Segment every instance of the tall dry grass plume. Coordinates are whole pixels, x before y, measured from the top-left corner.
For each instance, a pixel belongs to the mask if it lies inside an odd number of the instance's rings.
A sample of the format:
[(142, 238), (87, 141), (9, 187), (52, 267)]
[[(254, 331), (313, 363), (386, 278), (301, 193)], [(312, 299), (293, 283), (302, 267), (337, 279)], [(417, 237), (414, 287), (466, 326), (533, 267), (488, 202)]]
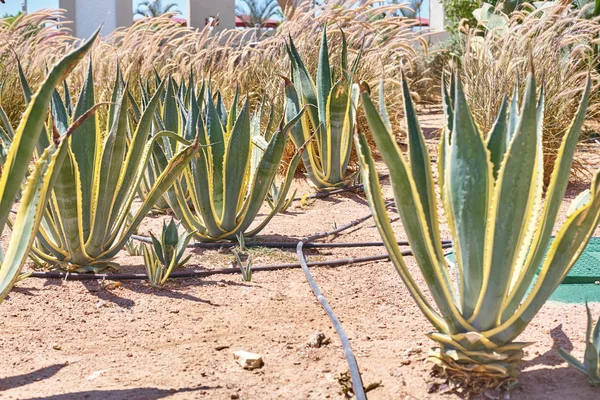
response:
[[(600, 83), (600, 77), (593, 67), (597, 62), (593, 47), (599, 42), (600, 24), (598, 19), (588, 20), (581, 18), (581, 12), (571, 9), (570, 2), (540, 9), (529, 7), (513, 13), (507, 20), (506, 30), (502, 33), (492, 30), (485, 32), (478, 28), (463, 27), (463, 32), (467, 35), (464, 55), (458, 63), (465, 89), (477, 123), (484, 132), (489, 132), (499, 108), (503, 94), (512, 92), (518, 76), (524, 78), (530, 66), (532, 57), (537, 80), (545, 82), (545, 109), (543, 138), (545, 158), (545, 180), (549, 179), (553, 162), (564, 134), (575, 112), (589, 72), (592, 78), (595, 94)], [(580, 158), (574, 161), (574, 178), (581, 178), (587, 175), (585, 164)], [(595, 95), (588, 111), (588, 121), (599, 115), (599, 97)], [(521, 84), (521, 95), (525, 88)]]
[[(215, 88), (219, 88), (227, 101), (231, 101), (237, 85), (242, 95), (257, 97), (265, 95), (272, 99), (278, 97), (276, 115), (279, 115), (283, 101), (281, 75), (290, 76), (290, 64), (285, 49), (286, 39), (292, 37), (310, 71), (316, 71), (321, 28), (327, 24), (330, 38), (330, 52), (337, 65), (341, 49), (341, 28), (346, 36), (351, 60), (364, 45), (363, 61), (356, 77), (375, 86), (382, 77), (388, 79), (386, 97), (393, 122), (399, 122), (400, 112), (399, 78), (402, 67), (410, 74), (417, 48), (426, 48), (426, 42), (412, 29), (416, 21), (403, 17), (400, 10), (407, 5), (392, 5), (382, 6), (376, 1), (337, 0), (315, 8), (307, 4), (288, 13), (285, 19), (276, 30), (251, 29), (215, 31), (208, 27), (200, 30), (182, 26), (167, 14), (157, 18), (139, 20), (130, 27), (117, 30), (98, 43), (92, 53), (95, 75), (102, 78), (105, 87), (96, 89), (96, 95), (104, 100), (108, 97), (115, 77), (116, 65), (128, 73), (131, 81), (153, 79), (155, 71), (162, 77), (171, 75), (179, 79), (186, 78), (191, 70), (199, 77), (211, 80)], [(15, 58), (10, 49), (16, 49), (27, 76), (34, 84), (43, 75), (45, 66), (50, 64), (73, 44), (74, 39), (68, 35), (67, 25), (57, 28), (57, 20), (64, 20), (59, 10), (33, 13), (20, 19), (14, 26), (3, 26), (0, 31), (0, 61), (11, 66), (0, 73), (0, 78), (9, 80), (5, 87), (2, 103), (5, 108), (10, 108), (14, 117), (24, 108), (16, 76)], [(87, 66), (83, 62), (69, 78), (75, 93), (83, 80)], [(26, 27), (32, 24), (40, 27), (35, 35), (28, 36)]]
[(0, 18), (0, 103), (12, 121), (16, 121), (25, 107), (18, 72), (17, 63), (19, 60), (27, 77), (33, 85), (37, 85), (45, 74), (45, 70), (70, 50), (73, 44), (73, 38), (69, 35), (68, 25), (57, 23), (63, 16), (62, 10), (43, 10), (29, 14), (23, 14), (19, 16), (11, 23)]

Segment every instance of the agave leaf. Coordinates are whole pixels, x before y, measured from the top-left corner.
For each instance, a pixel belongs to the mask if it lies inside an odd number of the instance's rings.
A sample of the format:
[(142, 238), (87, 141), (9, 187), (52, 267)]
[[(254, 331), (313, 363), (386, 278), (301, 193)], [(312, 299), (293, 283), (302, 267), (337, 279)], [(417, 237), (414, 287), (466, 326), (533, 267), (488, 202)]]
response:
[(79, 172), (78, 166), (70, 149), (67, 149), (67, 155), (59, 171), (60, 179), (56, 184), (54, 188), (57, 216), (56, 223), (60, 226), (62, 235), (65, 240), (65, 247), (73, 263), (78, 263), (85, 259), (87, 255), (84, 246), (85, 241), (82, 223), (82, 198)]
[(586, 330), (586, 346), (584, 356), (584, 365), (587, 371), (591, 371), (597, 367), (598, 363), (598, 357), (597, 350), (593, 347), (592, 330), (593, 326), (593, 322), (591, 312), (588, 305), (586, 300), (586, 315), (587, 319)]
[(588, 373), (586, 367), (570, 354), (561, 348), (558, 351), (559, 355), (569, 364), (580, 371), (581, 372), (587, 375)]
[(142, 175), (142, 169), (139, 167), (145, 152), (145, 147), (148, 142), (148, 137), (151, 129), (155, 110), (159, 107), (160, 98), (163, 92), (163, 83), (156, 90), (145, 109), (133, 134), (127, 150), (127, 154), (124, 162), (122, 162), (117, 194), (114, 198), (114, 202), (112, 206), (114, 210), (121, 210), (120, 214), (113, 212), (111, 215), (110, 225), (113, 225), (117, 218), (122, 218), (123, 214), (128, 211), (124, 206), (125, 201), (135, 189), (138, 185), (133, 185), (133, 182), (139, 180), (138, 175)]
[(534, 75), (529, 75), (521, 116), (515, 133), (505, 154), (495, 187), (490, 208), (489, 220), (491, 224), (484, 241), (487, 245), (483, 271), (483, 287), (473, 317), (473, 325), (480, 330), (486, 330), (496, 325), (503, 303), (508, 291), (512, 272), (516, 266), (520, 248), (524, 244), (530, 218), (538, 213), (537, 206), (542, 194), (542, 130), (536, 121), (543, 120), (543, 115), (538, 118), (536, 103), (536, 87)]
[[(147, 145), (144, 159), (140, 164), (145, 167), (150, 153), (149, 149), (154, 145), (155, 141), (167, 137), (173, 140), (179, 141), (185, 145), (173, 158), (169, 160), (168, 164), (157, 178), (153, 186), (142, 204), (135, 214), (132, 220), (127, 228), (120, 232), (119, 239), (114, 242), (112, 246), (97, 256), (98, 259), (112, 259), (123, 247), (127, 241), (156, 202), (179, 177), (192, 159), (197, 156), (198, 150), (198, 143), (191, 144), (175, 134), (168, 132), (159, 132)], [(125, 207), (130, 208), (134, 197), (131, 195)], [(141, 178), (141, 173), (134, 185), (138, 185)], [(118, 226), (122, 226), (122, 221), (117, 221)]]
[(113, 89), (111, 97), (111, 105), (109, 108), (107, 123), (107, 130), (110, 130), (114, 124), (115, 118), (115, 112), (119, 105), (120, 104), (119, 99), (122, 95), (121, 93), (122, 89), (122, 80), (120, 66), (117, 60), (116, 65), (116, 71), (115, 80), (113, 84)]
[(483, 279), (484, 241), (480, 239), (485, 237), (487, 214), (493, 182), (492, 169), (487, 149), (470, 113), (460, 80), (456, 77), (456, 88), (454, 104), (454, 116), (450, 146), (447, 154), (444, 183), (447, 187), (446, 191), (449, 214), (448, 219), (453, 219), (453, 242), (455, 247), (457, 264), (460, 272), (461, 301), (462, 314), (466, 317), (471, 317), (477, 303)]
[(308, 105), (307, 113), (311, 122), (312, 126), (316, 128), (320, 126), (320, 122), (318, 110), (318, 101), (315, 86), (295, 46), (293, 41), (290, 36), (289, 45), (289, 53), (294, 69), (295, 74), (296, 74), (294, 82), (299, 85), (300, 90), (300, 94), (304, 101), (304, 103)]
[(523, 331), (552, 293), (564, 278), (587, 244), (600, 219), (600, 173), (596, 173), (592, 184), (590, 201), (569, 217), (557, 234), (551, 245), (533, 288), (523, 303), (517, 309), (514, 314), (509, 317), (502, 324), (486, 333), (490, 340), (500, 343), (513, 339)]
[[(325, 24), (322, 30), (322, 35), (318, 61), (316, 85), (316, 94), (319, 113), (319, 121), (326, 121), (329, 114), (327, 111), (327, 106), (330, 102), (329, 98), (332, 87), (331, 69), (329, 63), (329, 53), (327, 43), (327, 29)], [(326, 148), (322, 151), (326, 152)]]
[(160, 241), (151, 233), (150, 232), (153, 247), (154, 251), (160, 262), (164, 265), (165, 263), (165, 259), (164, 257), (162, 245)]
[(10, 143), (15, 134), (13, 129), (7, 116), (4, 110), (0, 104), (0, 119), (2, 122), (4, 126), (7, 137), (7, 139), (2, 138), (2, 139), (6, 141), (8, 139)]
[[(297, 148), (306, 147), (305, 151), (302, 154), (302, 160), (308, 175), (315, 184), (320, 188), (326, 188), (330, 186), (321, 171), (321, 165), (320, 161), (316, 156), (316, 152), (314, 149), (314, 142), (311, 137), (307, 117), (301, 119), (299, 123), (293, 126), (291, 130), (291, 136)], [(285, 90), (286, 97), (285, 108), (285, 121), (291, 121), (302, 109), (298, 95), (295, 87), (290, 81), (286, 79)]]
[(174, 87), (175, 83), (173, 79), (169, 76), (166, 90), (164, 103), (163, 110), (163, 116), (164, 130), (175, 132), (179, 132), (179, 114), (177, 104), (177, 98)]
[(66, 108), (60, 95), (58, 91), (55, 88), (52, 98), (51, 105), (52, 121), (59, 134), (63, 134), (67, 131), (69, 124), (69, 119)]
[(508, 144), (510, 142), (516, 131), (518, 124), (520, 118), (518, 110), (519, 84), (519, 77), (517, 73), (515, 86), (509, 110), (509, 114), (507, 130), (507, 135), (506, 139)]
[[(450, 330), (455, 331), (459, 329), (470, 329), (471, 327), (460, 314), (453, 302), (453, 295), (449, 286), (444, 283), (449, 282), (443, 259), (438, 259), (435, 248), (438, 244), (431, 243), (423, 208), (418, 200), (417, 189), (409, 168), (401, 152), (374, 106), (368, 94), (368, 89), (363, 85), (361, 93), (363, 107), (371, 132), (384, 161), (389, 168), (392, 187), (401, 219), (414, 255), (420, 266), (426, 283)], [(389, 223), (382, 219), (377, 224), (383, 237)], [(396, 251), (395, 247), (390, 244), (387, 248), (389, 252)], [(370, 177), (367, 173), (363, 173), (363, 181)], [(417, 298), (419, 294), (411, 289), (411, 293)], [(368, 160), (366, 153), (363, 157)], [(425, 312), (426, 308), (422, 308)]]
[(349, 88), (346, 82), (339, 80), (333, 87), (327, 103), (326, 109), (324, 109), (327, 133), (323, 138), (321, 148), (325, 156), (321, 158), (325, 175), (325, 180), (332, 182), (339, 182), (343, 180), (342, 161), (342, 149), (347, 147), (344, 141), (349, 141), (352, 130), (348, 111), (351, 106)]
[(505, 304), (502, 321), (505, 321), (512, 316), (522, 300), (545, 254), (567, 186), (574, 154), (582, 125), (584, 121), (589, 100), (591, 85), (589, 77), (577, 112), (569, 128), (564, 136), (561, 144), (547, 191), (545, 201), (539, 223), (532, 245), (523, 267), (523, 271), (514, 285)]
[[(82, 217), (83, 233), (86, 241), (89, 236), (91, 221), (91, 202), (93, 186), (95, 160), (97, 155), (97, 120), (95, 117), (86, 121), (78, 127), (71, 139), (71, 148), (76, 162), (79, 167), (82, 197)], [(93, 81), (93, 68), (91, 59), (90, 59), (87, 75), (80, 93), (75, 110), (74, 119), (78, 118), (95, 105)]]
[(223, 177), (224, 187), (224, 193), (223, 200), (224, 208), (221, 223), (223, 229), (227, 231), (231, 230), (235, 227), (236, 223), (235, 219), (237, 215), (238, 206), (243, 199), (243, 192), (242, 188), (244, 181), (245, 173), (250, 157), (250, 126), (249, 105), (246, 101), (236, 121), (227, 144), (227, 149), (225, 154), (224, 163), (225, 172)]
[(126, 152), (128, 99), (126, 94), (127, 88), (121, 90), (117, 104), (113, 107), (114, 117), (114, 122), (104, 142), (102, 154), (98, 156), (100, 160), (96, 170), (95, 185), (93, 193), (93, 204), (97, 205), (92, 211), (92, 221), (90, 237), (86, 243), (86, 250), (91, 256), (95, 256), (101, 251), (104, 240), (110, 233), (110, 225), (113, 202), (118, 189), (119, 178)]
[(385, 102), (385, 94), (384, 89), (385, 91), (385, 80), (381, 78), (379, 86), (379, 112), (382, 119), (388, 131), (392, 131), (392, 128), (390, 123), (386, 105)]
[(26, 105), (29, 105), (33, 96), (33, 93), (26, 79), (22, 66), (18, 57), (17, 56), (17, 61), (18, 71), (19, 77), (25, 100)]
[(403, 76), (402, 82), (404, 109), (407, 121), (410, 162), (410, 167), (426, 220), (431, 242), (437, 252), (438, 259), (443, 259), (443, 254), (440, 237), (435, 194), (429, 151), (425, 142), (417, 117), (406, 78)]
[(212, 200), (217, 215), (222, 219), (223, 207), (223, 179), (224, 169), (223, 171), (225, 152), (225, 137), (218, 111), (210, 97), (207, 104), (206, 128), (210, 144), (209, 153), (211, 158), (210, 162), (212, 166)]
[[(290, 129), (303, 115), (302, 110), (295, 118), (282, 127), (274, 134), (265, 150), (258, 167), (247, 203), (243, 213), (244, 217), (241, 224), (241, 232), (244, 232), (250, 225), (263, 203), (272, 182), (277, 172), (285, 147)], [(276, 208), (269, 214), (274, 216), (280, 209)], [(287, 170), (289, 175), (291, 170)], [(295, 168), (291, 175), (295, 172)], [(283, 193), (287, 193), (287, 189)]]
[(4, 227), (14, 200), (21, 187), (22, 181), (26, 174), (29, 162), (43, 130), (48, 108), (47, 107), (55, 88), (68, 74), (80, 60), (92, 45), (99, 31), (96, 31), (92, 37), (79, 48), (61, 59), (52, 69), (29, 104), (16, 131), (4, 168), (4, 172), (0, 178), (0, 230)]
[(510, 142), (507, 140), (508, 134), (507, 113), (508, 108), (506, 94), (502, 100), (499, 112), (488, 137), (487, 146), (491, 156), (491, 161), (494, 166), (494, 179), (498, 179), (498, 172)]
[[(355, 138), (355, 143), (361, 167), (361, 173), (363, 177), (364, 187), (375, 220), (383, 241), (394, 265), (415, 301), (426, 317), (434, 327), (440, 331), (447, 331), (448, 327), (444, 320), (431, 305), (409, 273), (403, 258), (396, 242), (386, 210), (382, 195), (376, 168), (365, 137), (359, 133)], [(385, 127), (385, 124), (381, 120), (381, 126)]]
[[(216, 109), (219, 117), (221, 121), (222, 126), (226, 128), (228, 127), (228, 119), (229, 121), (227, 110), (221, 94), (220, 92), (217, 92)], [(235, 113), (234, 118), (238, 115), (236, 114)]]
[[(301, 153), (296, 153), (291, 159), (283, 182), (279, 190), (279, 196), (277, 202), (273, 205), (272, 210), (256, 227), (244, 234), (246, 237), (252, 237), (259, 233), (278, 212), (283, 211), (286, 207), (286, 196), (290, 189), (295, 173), (297, 170), (301, 157)], [(246, 228), (250, 225), (251, 221), (248, 217), (242, 228)], [(295, 191), (290, 200), (293, 201), (293, 197), (295, 196)], [(245, 229), (239, 229), (244, 233)]]
[[(55, 169), (61, 163), (65, 153), (65, 145), (61, 142), (58, 146), (52, 145), (41, 155), (28, 179), (15, 220), (13, 224), (8, 249), (4, 256), (0, 250), (0, 302), (4, 299), (14, 284), (19, 278), (20, 273), (35, 238), (35, 234), (45, 207), (39, 206), (46, 202), (51, 188), (56, 179)], [(29, 105), (34, 107), (42, 96), (36, 96)], [(17, 130), (15, 139), (20, 140), (23, 131)], [(10, 177), (20, 184), (23, 180), (16, 176)], [(43, 94), (42, 88), (37, 92)], [(39, 132), (39, 128), (33, 132)]]

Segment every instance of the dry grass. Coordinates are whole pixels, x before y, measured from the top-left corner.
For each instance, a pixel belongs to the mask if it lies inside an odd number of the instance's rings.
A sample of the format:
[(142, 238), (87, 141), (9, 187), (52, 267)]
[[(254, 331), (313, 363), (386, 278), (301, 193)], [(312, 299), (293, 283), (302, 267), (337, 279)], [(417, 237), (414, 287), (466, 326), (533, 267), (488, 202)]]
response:
[[(392, 119), (398, 123), (401, 112), (398, 81), (402, 67), (410, 73), (418, 49), (426, 51), (425, 42), (411, 29), (416, 21), (400, 16), (399, 10), (405, 5), (374, 7), (375, 0), (362, 1), (331, 1), (317, 9), (299, 8), (274, 31), (266, 32), (252, 29), (215, 32), (207, 28), (200, 30), (180, 26), (166, 15), (158, 18), (140, 20), (130, 27), (116, 31), (98, 43), (92, 53), (95, 75), (102, 78), (103, 87), (95, 89), (99, 101), (110, 95), (117, 63), (127, 72), (132, 80), (152, 78), (155, 70), (162, 76), (171, 75), (180, 79), (188, 76), (191, 70), (199, 77), (211, 78), (214, 87), (221, 89), (227, 102), (231, 100), (237, 84), (243, 94), (255, 99), (264, 95), (276, 100), (276, 114), (279, 118), (283, 101), (282, 82), (278, 75), (289, 75), (289, 62), (284, 46), (287, 39), (292, 37), (310, 71), (316, 71), (319, 43), (322, 26), (328, 25), (330, 49), (335, 65), (339, 65), (341, 42), (340, 28), (345, 32), (351, 61), (364, 43), (363, 61), (356, 78), (376, 86), (380, 78), (388, 79), (387, 100)], [(15, 27), (0, 27), (0, 62), (11, 66), (0, 72), (0, 78), (6, 81), (2, 103), (4, 109), (11, 109), (11, 118), (17, 118), (24, 107), (16, 73), (15, 59), (9, 48), (16, 48), (28, 78), (34, 86), (43, 75), (45, 68), (74, 44), (64, 27), (57, 31), (55, 20), (60, 18), (60, 11), (33, 13), (19, 20)], [(74, 97), (83, 80), (87, 62), (81, 64), (69, 78)], [(32, 37), (24, 38), (24, 32), (31, 23), (38, 26), (49, 25)], [(428, 85), (420, 85), (425, 93), (428, 89)], [(362, 127), (366, 121), (359, 120)]]
[[(512, 93), (517, 75), (525, 78), (532, 56), (538, 82), (545, 82), (544, 150), (547, 179), (563, 135), (576, 111), (587, 77), (590, 72), (596, 94), (600, 81), (600, 75), (591, 67), (598, 62), (594, 59), (593, 46), (598, 40), (600, 33), (600, 21), (582, 19), (577, 11), (573, 11), (565, 4), (542, 10), (525, 10), (511, 15), (506, 33), (500, 35), (495, 32), (483, 33), (476, 29), (466, 29), (467, 41), (464, 55), (461, 61), (461, 75), (475, 119), (484, 132), (488, 132), (492, 125), (504, 93)], [(581, 178), (587, 174), (584, 160), (574, 160), (574, 177)], [(598, 95), (594, 95), (588, 113), (588, 119), (597, 117), (599, 109)]]
[(12, 121), (16, 122), (24, 108), (24, 101), (19, 80), (17, 65), (17, 60), (19, 60), (30, 83), (35, 86), (41, 80), (45, 73), (45, 69), (51, 65), (71, 48), (73, 40), (67, 27), (59, 27), (56, 21), (62, 16), (61, 10), (43, 10), (38, 12), (19, 16), (12, 25), (0, 19), (0, 84), (2, 89), (0, 93), (0, 102)]

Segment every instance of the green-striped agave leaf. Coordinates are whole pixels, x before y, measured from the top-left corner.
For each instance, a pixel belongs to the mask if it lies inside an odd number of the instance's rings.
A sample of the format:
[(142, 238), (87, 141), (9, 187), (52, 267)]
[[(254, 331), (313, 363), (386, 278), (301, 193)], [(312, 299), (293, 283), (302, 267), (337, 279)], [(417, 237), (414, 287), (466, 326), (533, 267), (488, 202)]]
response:
[(14, 201), (21, 188), (28, 171), (29, 162), (36, 154), (38, 158), (26, 181), (15, 220), (10, 223), (12, 234), (5, 254), (0, 248), (0, 302), (3, 300), (17, 280), (33, 243), (44, 212), (44, 208), (52, 188), (57, 179), (58, 173), (66, 155), (66, 143), (73, 131), (68, 131), (53, 140), (43, 152), (39, 153), (40, 137), (44, 131), (44, 125), (56, 86), (60, 84), (91, 47), (97, 36), (98, 30), (94, 35), (80, 47), (61, 59), (51, 70), (35, 94), (31, 95), (29, 88), (24, 88), (27, 98), (27, 108), (16, 130), (12, 132), (8, 120), (3, 118), (7, 131), (10, 136), (11, 144), (6, 156), (5, 168), (0, 179), (0, 230), (3, 230), (8, 221), (9, 214)]

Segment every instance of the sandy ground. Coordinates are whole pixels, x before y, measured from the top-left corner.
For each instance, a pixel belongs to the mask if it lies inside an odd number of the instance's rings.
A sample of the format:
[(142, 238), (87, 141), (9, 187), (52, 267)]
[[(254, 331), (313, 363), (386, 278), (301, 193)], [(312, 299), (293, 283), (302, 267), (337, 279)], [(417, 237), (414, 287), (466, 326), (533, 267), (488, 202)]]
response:
[[(3, 364), (0, 370), (0, 399), (343, 399), (338, 377), (348, 369), (339, 341), (327, 317), (313, 295), (300, 269), (255, 273), (251, 283), (242, 282), (239, 275), (215, 275), (208, 278), (171, 281), (163, 289), (153, 289), (145, 282), (126, 282), (120, 287), (106, 291), (96, 282), (68, 282), (30, 278), (20, 283), (0, 307), (0, 344)], [(348, 334), (366, 385), (380, 381), (382, 385), (368, 393), (370, 399), (454, 399), (454, 395), (427, 394), (430, 366), (425, 360), (428, 348), (433, 344), (425, 335), (431, 327), (414, 304), (390, 261), (331, 268), (313, 268), (313, 273)], [(581, 359), (583, 352), (586, 320), (584, 306), (548, 302), (519, 339), (537, 342), (528, 348), (518, 387), (510, 393), (513, 399), (599, 399), (600, 391), (589, 388), (585, 377), (562, 361), (556, 350), (562, 346)], [(344, 224), (370, 212), (364, 198), (355, 193), (318, 200), (302, 208), (297, 202), (286, 214), (278, 215), (260, 236), (260, 240), (294, 240)], [(225, 268), (234, 257), (229, 251), (195, 250), (187, 268)], [(310, 251), (312, 261), (384, 253), (383, 248)], [(252, 251), (256, 265), (295, 261), (295, 252), (259, 249)], [(373, 221), (369, 221), (331, 241), (379, 241)], [(247, 350), (264, 356), (264, 368), (252, 371), (242, 369), (232, 358), (235, 350)], [(144, 272), (142, 257), (131, 257), (122, 252), (118, 259), (124, 272)], [(159, 232), (162, 217), (147, 218), (139, 233)], [(331, 342), (319, 348), (307, 347), (312, 335), (322, 332)], [(297, 181), (299, 195), (310, 191), (305, 181)], [(404, 235), (398, 220), (392, 222), (400, 240)], [(564, 208), (581, 188), (570, 189)], [(413, 259), (406, 258), (412, 271), (418, 271)], [(600, 304), (592, 304), (594, 315), (600, 315)], [(389, 182), (383, 181), (385, 194), (390, 197)], [(443, 238), (449, 238), (444, 227)]]

